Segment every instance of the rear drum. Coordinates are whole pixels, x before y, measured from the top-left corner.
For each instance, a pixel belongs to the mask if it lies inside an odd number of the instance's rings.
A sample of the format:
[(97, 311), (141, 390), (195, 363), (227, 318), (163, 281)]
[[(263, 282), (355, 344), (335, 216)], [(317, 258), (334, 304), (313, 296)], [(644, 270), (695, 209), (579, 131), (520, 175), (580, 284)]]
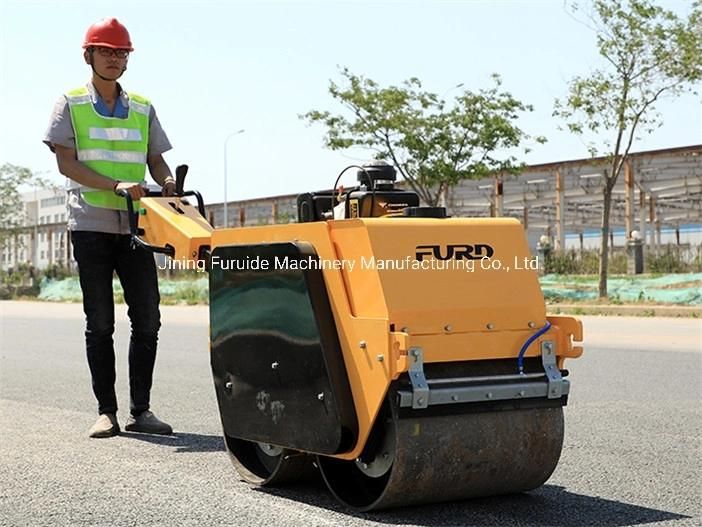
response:
[(446, 415), (425, 415), (413, 411), (409, 417), (400, 417), (386, 404), (359, 459), (348, 461), (318, 455), (318, 464), (327, 485), (336, 498), (351, 508), (361, 511), (520, 492), (537, 488), (548, 479), (556, 467), (562, 448), (564, 428), (562, 407), (520, 409)]

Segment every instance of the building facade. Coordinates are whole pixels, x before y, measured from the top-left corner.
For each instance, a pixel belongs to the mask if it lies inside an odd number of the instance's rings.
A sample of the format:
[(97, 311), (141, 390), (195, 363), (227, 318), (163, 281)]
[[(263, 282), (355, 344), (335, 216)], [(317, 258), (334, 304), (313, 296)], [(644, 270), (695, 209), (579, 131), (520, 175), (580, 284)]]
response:
[(66, 228), (66, 192), (62, 189), (38, 189), (33, 191), (22, 194), (21, 199), (21, 226), (12, 230), (0, 252), (0, 265), (3, 270), (15, 268), (20, 264), (31, 266), (37, 269), (42, 269), (55, 265), (70, 267), (73, 263), (70, 247), (69, 233)]
[[(571, 160), (528, 166), (517, 176), (496, 175), (480, 180), (467, 180), (452, 188), (446, 197), (449, 215), (469, 217), (507, 216), (519, 219), (525, 227), (531, 248), (535, 250), (537, 242), (545, 236), (556, 250), (595, 248), (599, 246), (599, 226), (602, 207), (601, 187), (608, 160), (598, 158)], [(668, 244), (698, 246), (702, 241), (702, 145), (633, 153), (614, 189), (612, 213), (610, 221), (612, 246), (624, 247), (634, 230), (651, 249)], [(41, 269), (53, 265), (73, 267), (70, 234), (66, 229), (65, 190), (37, 190), (23, 194), (24, 225), (14, 232), (0, 252), (0, 267), (5, 270), (23, 263)], [(296, 194), (228, 202), (226, 222), (223, 202), (206, 205), (207, 219), (217, 228), (297, 222)]]

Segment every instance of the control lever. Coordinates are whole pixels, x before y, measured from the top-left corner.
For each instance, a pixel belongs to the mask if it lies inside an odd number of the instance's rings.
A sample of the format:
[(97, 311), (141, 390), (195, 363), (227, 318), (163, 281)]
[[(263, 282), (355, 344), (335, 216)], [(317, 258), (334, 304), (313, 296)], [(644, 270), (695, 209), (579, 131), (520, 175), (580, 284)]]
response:
[(175, 171), (176, 175), (176, 191), (175, 189), (176, 196), (181, 196), (184, 191), (184, 183), (188, 170), (189, 166), (184, 164), (177, 166)]
[(183, 194), (184, 190), (184, 182), (189, 168), (187, 164), (182, 164), (177, 166), (175, 170), (176, 176), (175, 203), (175, 210), (182, 214), (183, 212), (181, 198)]

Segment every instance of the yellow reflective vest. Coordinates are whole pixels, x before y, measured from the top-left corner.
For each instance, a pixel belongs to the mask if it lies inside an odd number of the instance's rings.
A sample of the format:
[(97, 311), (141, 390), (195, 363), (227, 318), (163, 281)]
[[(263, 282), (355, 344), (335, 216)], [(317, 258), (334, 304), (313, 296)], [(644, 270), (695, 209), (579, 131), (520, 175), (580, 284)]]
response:
[[(127, 119), (102, 116), (94, 108), (92, 99), (87, 87), (82, 87), (66, 93), (75, 136), (77, 159), (100, 174), (117, 181), (134, 182), (143, 182), (145, 177), (149, 134), (149, 124), (150, 102), (146, 98), (130, 93)], [(126, 210), (126, 199), (114, 194), (113, 190), (98, 190), (87, 187), (81, 187), (81, 193), (85, 202), (92, 206), (111, 209)]]

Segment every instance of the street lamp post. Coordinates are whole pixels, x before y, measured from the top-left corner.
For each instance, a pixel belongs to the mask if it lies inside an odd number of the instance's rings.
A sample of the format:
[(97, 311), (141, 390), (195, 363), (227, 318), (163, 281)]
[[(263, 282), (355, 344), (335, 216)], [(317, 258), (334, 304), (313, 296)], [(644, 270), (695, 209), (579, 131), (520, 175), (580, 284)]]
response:
[(227, 151), (228, 143), (231, 138), (240, 134), (244, 132), (244, 129), (241, 129), (232, 133), (225, 139), (224, 146), (224, 206), (223, 208), (224, 222), (225, 229), (228, 225), (227, 185), (228, 174), (227, 165)]

